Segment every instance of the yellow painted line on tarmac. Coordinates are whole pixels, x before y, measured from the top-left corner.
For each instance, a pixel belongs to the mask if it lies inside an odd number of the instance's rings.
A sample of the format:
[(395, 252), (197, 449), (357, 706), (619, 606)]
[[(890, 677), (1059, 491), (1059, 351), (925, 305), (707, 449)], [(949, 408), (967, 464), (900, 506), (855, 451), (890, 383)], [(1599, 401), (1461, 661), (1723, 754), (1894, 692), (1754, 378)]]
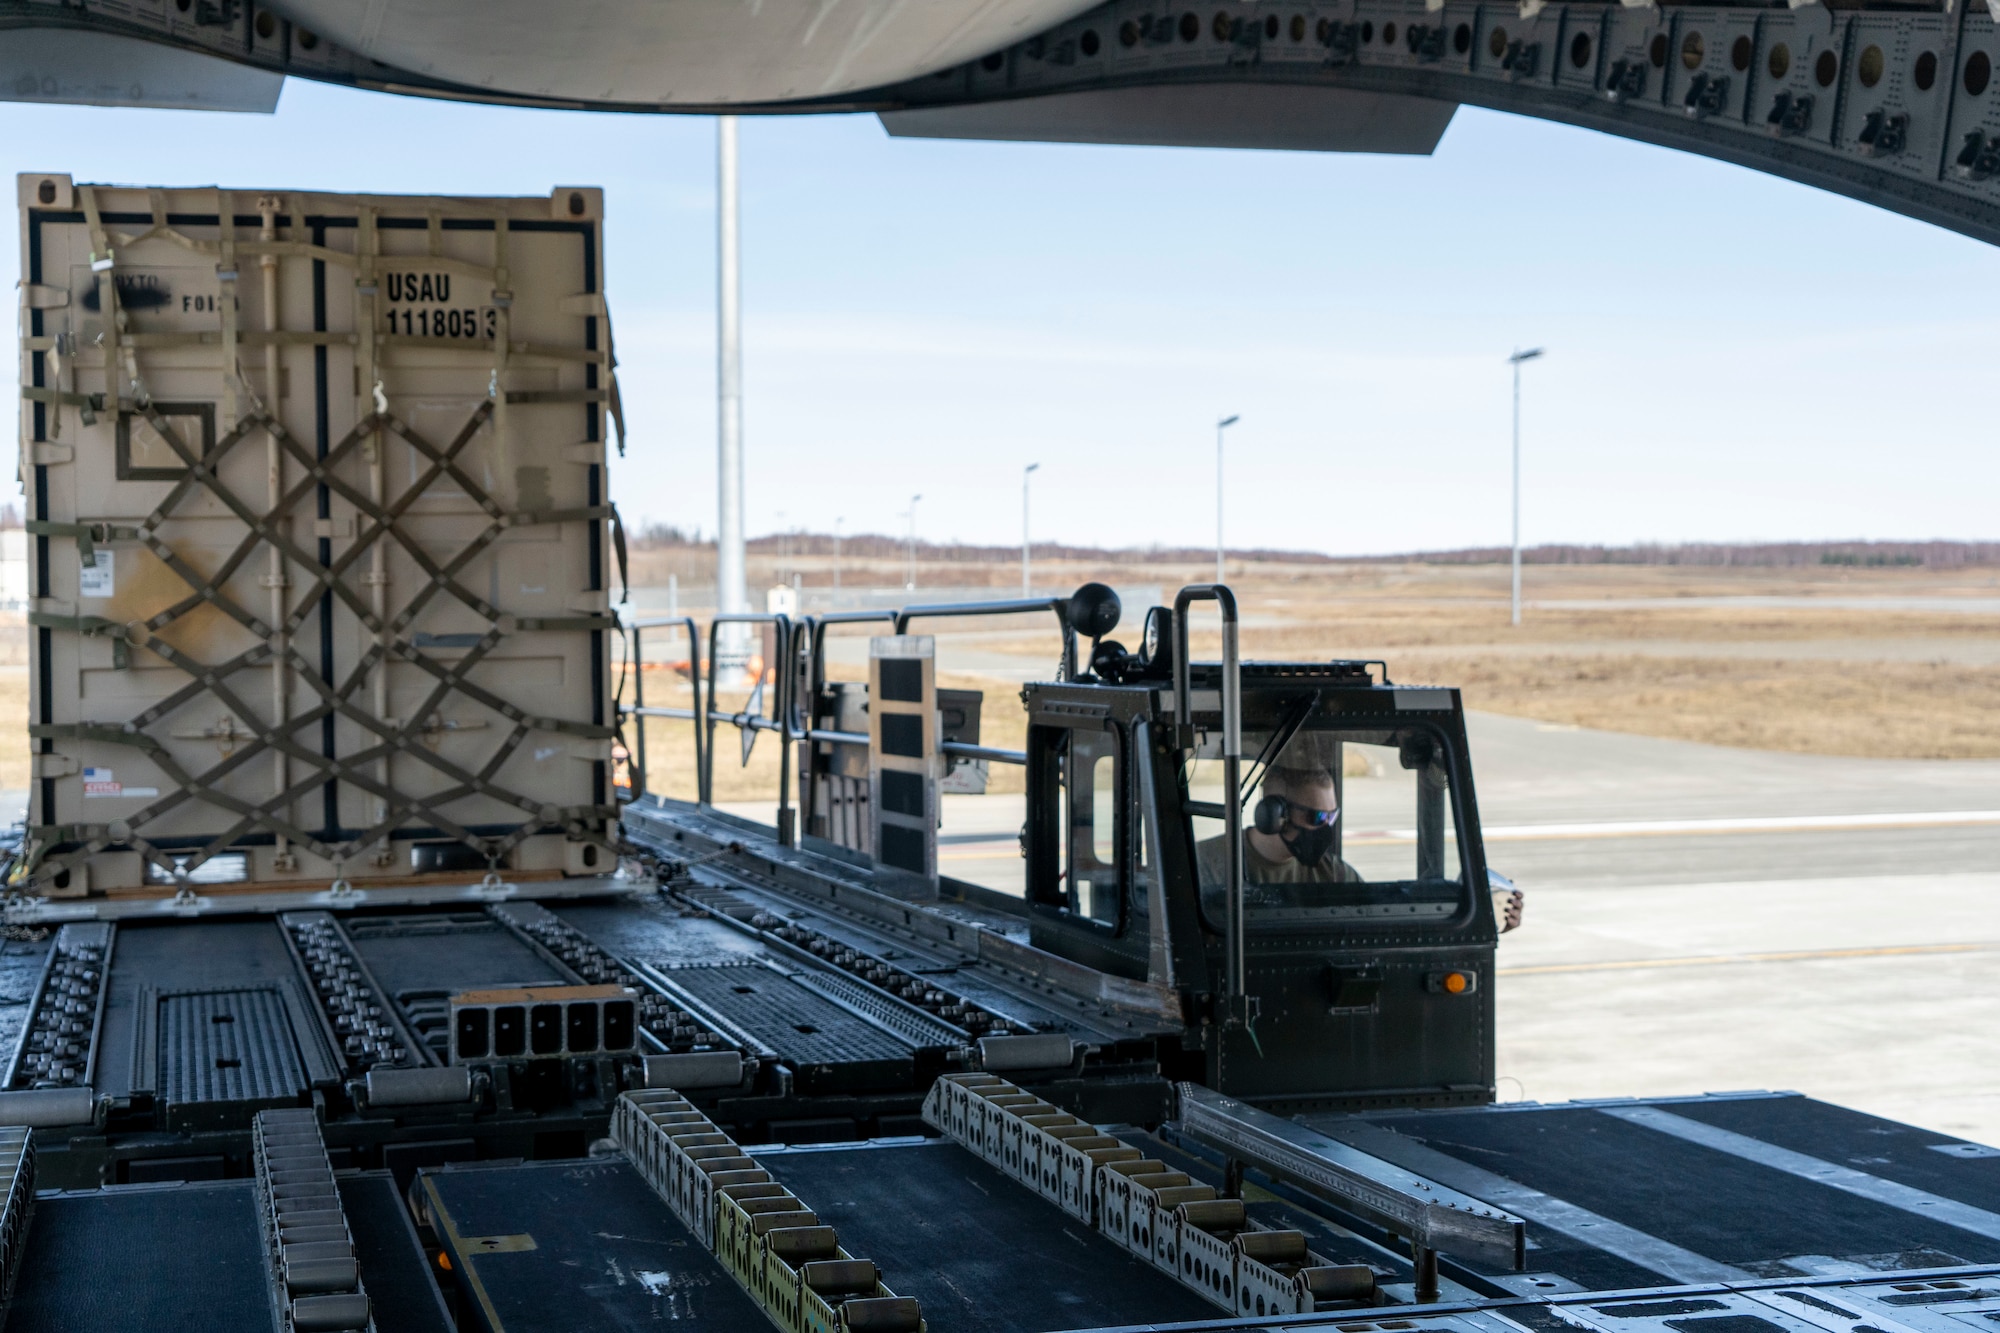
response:
[(1955, 954), (2000, 951), (2000, 942), (1888, 946), (1715, 955), (1537, 965), (1496, 969), (1498, 977), (1694, 967), (1919, 955)]

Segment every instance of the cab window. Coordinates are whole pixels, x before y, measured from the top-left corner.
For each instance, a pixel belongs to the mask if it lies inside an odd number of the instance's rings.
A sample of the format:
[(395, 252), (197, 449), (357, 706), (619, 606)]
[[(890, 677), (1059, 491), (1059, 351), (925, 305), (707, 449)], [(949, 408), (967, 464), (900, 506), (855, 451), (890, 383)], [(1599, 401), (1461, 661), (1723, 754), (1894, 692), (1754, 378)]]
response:
[(1121, 924), (1129, 840), (1127, 776), (1120, 730), (1032, 727), (1029, 740), (1031, 819), (1038, 832), (1031, 840), (1030, 897), (1033, 903), (1116, 930)]
[[(1246, 916), (1306, 920), (1322, 915), (1418, 918), (1450, 916), (1466, 898), (1447, 747), (1441, 735), (1425, 725), (1376, 730), (1302, 729), (1261, 765), (1245, 762), (1246, 796), (1242, 818)], [(1223, 917), (1227, 860), (1223, 819), (1192, 814), (1189, 821), (1204, 912), (1214, 924)], [(1185, 775), (1189, 802), (1217, 807), (1224, 798), (1219, 743), (1206, 737)], [(1270, 734), (1245, 731), (1245, 756), (1261, 755), (1269, 746)]]
[(1065, 795), (1068, 814), (1067, 907), (1070, 913), (1113, 926), (1119, 918), (1123, 842), (1121, 748), (1116, 730), (1072, 732)]

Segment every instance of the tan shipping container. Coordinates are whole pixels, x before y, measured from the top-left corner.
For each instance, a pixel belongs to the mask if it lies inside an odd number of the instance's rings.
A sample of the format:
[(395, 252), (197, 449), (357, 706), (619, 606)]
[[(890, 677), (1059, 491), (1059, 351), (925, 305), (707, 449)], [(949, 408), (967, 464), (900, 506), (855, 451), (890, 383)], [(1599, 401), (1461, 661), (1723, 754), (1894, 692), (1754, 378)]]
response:
[(545, 198), (441, 198), (75, 185), (63, 174), (22, 175), (21, 463), (29, 526), (31, 793), (25, 887), (51, 896), (216, 891), (229, 882), (265, 887), (607, 873), (613, 867), (611, 530), (603, 450), (617, 403), (602, 280), (601, 190), (561, 187)]

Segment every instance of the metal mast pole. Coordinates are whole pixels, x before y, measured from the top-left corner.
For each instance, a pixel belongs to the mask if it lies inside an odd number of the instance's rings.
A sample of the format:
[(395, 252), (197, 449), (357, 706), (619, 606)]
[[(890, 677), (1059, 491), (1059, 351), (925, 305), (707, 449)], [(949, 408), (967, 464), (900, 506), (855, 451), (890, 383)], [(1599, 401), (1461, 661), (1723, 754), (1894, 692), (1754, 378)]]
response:
[(1518, 627), (1521, 622), (1520, 494), (1520, 360), (1518, 354), (1513, 360), (1512, 461), (1511, 624)]
[(1239, 415), (1231, 415), (1217, 422), (1216, 453), (1216, 570), (1215, 581), (1218, 585), (1224, 583), (1224, 506), (1223, 501), (1224, 479), (1224, 431), (1239, 420)]
[[(740, 297), (740, 245), (737, 117), (718, 116), (718, 491), (717, 612), (737, 615), (748, 611), (745, 570)], [(744, 647), (748, 640), (739, 624), (725, 627), (723, 643), (729, 666), (740, 669), (746, 659)]]
[(1023, 518), (1022, 539), (1021, 588), (1023, 599), (1031, 595), (1030, 499), (1030, 477), (1041, 466), (1037, 463), (1025, 466), (1023, 477)]
[(1525, 350), (1517, 349), (1508, 359), (1513, 371), (1512, 517), (1511, 623), (1518, 627), (1521, 622), (1520, 488), (1520, 396), (1521, 364), (1544, 355), (1542, 347)]

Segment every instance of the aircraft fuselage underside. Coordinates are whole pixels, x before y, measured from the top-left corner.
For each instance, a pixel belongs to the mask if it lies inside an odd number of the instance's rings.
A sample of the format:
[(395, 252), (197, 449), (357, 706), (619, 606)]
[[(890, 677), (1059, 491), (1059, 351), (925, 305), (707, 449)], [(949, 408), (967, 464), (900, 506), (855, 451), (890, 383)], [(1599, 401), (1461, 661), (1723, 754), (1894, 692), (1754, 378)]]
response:
[[(2000, 91), (1991, 88), (2000, 39), (1988, 9), (1671, 6), (1446, 4), (1436, 9), (1403, 0), (1176, 5), (1154, 0), (1115, 0), (974, 60), (932, 70), (928, 35), (895, 57), (895, 19), (869, 38), (881, 69), (909, 69), (916, 77), (834, 96), (787, 96), (800, 80), (760, 75), (754, 34), (743, 42), (740, 95), (724, 100), (641, 102), (556, 81), (537, 88), (451, 82), (359, 55), (251, 5), (163, 5), (151, 16), (106, 0), (0, 2), (0, 30), (42, 29), (72, 42), (119, 38), (164, 44), (277, 74), (440, 98), (616, 111), (879, 112), (897, 135), (1429, 152), (1458, 103), (1557, 120), (1722, 159), (1859, 199), (1985, 240), (2000, 238)], [(6, 69), (7, 95), (30, 100), (111, 100), (122, 97), (114, 60), (95, 85)], [(679, 47), (667, 37), (657, 55), (670, 65)]]

